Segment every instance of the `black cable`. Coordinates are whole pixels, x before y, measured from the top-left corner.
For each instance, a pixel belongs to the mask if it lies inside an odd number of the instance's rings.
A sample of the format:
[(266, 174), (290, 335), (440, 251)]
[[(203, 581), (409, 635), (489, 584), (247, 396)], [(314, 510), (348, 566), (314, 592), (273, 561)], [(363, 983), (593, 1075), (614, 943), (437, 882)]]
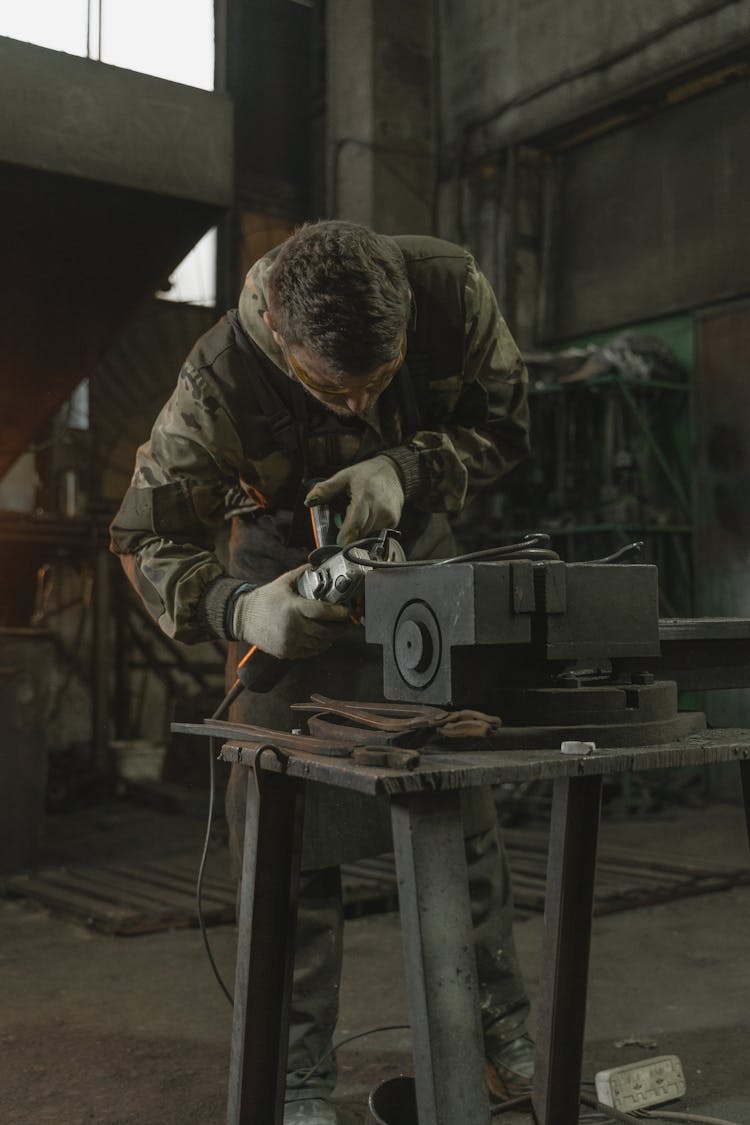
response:
[(349, 1043), (362, 1038), (378, 1033), (393, 1031), (410, 1030), (410, 1025), (386, 1025), (372, 1028), (365, 1031), (348, 1036), (341, 1040), (326, 1051), (311, 1068), (302, 1075), (300, 1081), (304, 1082), (313, 1075), (328, 1058), (335, 1054), (340, 1048)]
[(739, 1125), (739, 1123), (730, 1121), (723, 1119), (695, 1114), (672, 1111), (658, 1110), (654, 1112), (644, 1109), (641, 1113), (643, 1119), (647, 1119), (661, 1121), (672, 1121), (694, 1123), (697, 1125)]
[(399, 562), (351, 557), (350, 552), (357, 548), (366, 549), (379, 542), (377, 537), (366, 537), (348, 545), (342, 549), (342, 555), (348, 561), (361, 564), (373, 569), (389, 569), (413, 567), (434, 567), (481, 560), (502, 559), (520, 559), (559, 560), (559, 555), (545, 546), (550, 540), (550, 536), (542, 532), (531, 533), (515, 543), (502, 545), (444, 559), (403, 561)]
[(625, 1113), (622, 1111), (599, 1102), (597, 1098), (580, 1092), (579, 1098), (580, 1103), (596, 1110), (615, 1121), (620, 1121), (628, 1123), (636, 1123), (642, 1119)]
[[(214, 752), (215, 738), (209, 738), (210, 784), (209, 803), (205, 838), (199, 868), (196, 887), (196, 904), (198, 921), (209, 962), (214, 975), (221, 990), (229, 1002), (233, 1007), (233, 998), (223, 980), (214, 959), (210, 945), (202, 909), (202, 885), (212, 827), (215, 798), (215, 773)], [(211, 718), (217, 718), (224, 712), (227, 696), (220, 707)]]
[(526, 1094), (503, 1102), (491, 1108), (490, 1113), (491, 1117), (497, 1116), (514, 1109), (521, 1109), (531, 1103), (531, 1094)]
[[(233, 997), (226, 986), (215, 962), (209, 941), (202, 908), (202, 886), (213, 820), (215, 801), (215, 738), (209, 737), (209, 767), (210, 785), (206, 832), (199, 867), (196, 886), (196, 903), (197, 917), (204, 945), (212, 971), (222, 992), (233, 1007)], [(210, 719), (220, 719), (243, 688), (241, 681), (236, 681), (213, 714)]]
[(736, 1123), (716, 1118), (693, 1114), (662, 1110), (639, 1110), (639, 1116), (634, 1116), (599, 1102), (595, 1097), (580, 1093), (580, 1103), (596, 1110), (612, 1120), (630, 1123), (646, 1120), (661, 1121), (676, 1121), (700, 1123), (704, 1125), (738, 1125)]
[[(550, 542), (550, 537), (546, 532), (531, 533), (515, 543), (485, 549), (444, 559), (403, 561), (389, 561), (373, 559), (364, 560), (351, 556), (349, 552), (357, 548), (366, 549), (379, 542), (378, 537), (366, 537), (355, 542), (342, 549), (343, 557), (352, 563), (359, 563), (373, 569), (392, 569), (410, 567), (434, 567), (474, 561), (490, 561), (494, 559), (542, 561), (548, 560), (559, 561), (559, 553), (542, 545)], [(640, 555), (644, 547), (644, 541), (636, 541), (624, 546), (608, 556), (591, 560), (580, 560), (592, 564), (606, 564), (615, 563), (634, 555)]]
[(621, 548), (615, 552), (607, 556), (594, 560), (590, 560), (591, 563), (604, 564), (614, 563), (619, 561), (632, 555), (640, 555), (645, 545), (643, 541), (635, 541)]

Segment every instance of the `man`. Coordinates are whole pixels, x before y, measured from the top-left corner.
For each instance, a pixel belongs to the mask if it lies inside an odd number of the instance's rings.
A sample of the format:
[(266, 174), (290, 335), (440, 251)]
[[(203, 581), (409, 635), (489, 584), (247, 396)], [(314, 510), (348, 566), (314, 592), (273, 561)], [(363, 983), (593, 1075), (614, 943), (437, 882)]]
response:
[[(287, 705), (320, 690), (340, 698), (382, 699), (378, 649), (371, 651), (343, 607), (305, 600), (296, 593), (296, 577), (310, 547), (305, 502), (343, 498), (347, 509), (338, 540), (344, 544), (386, 527), (398, 527), (409, 559), (447, 557), (453, 550), (449, 517), (460, 512), (468, 496), (496, 480), (529, 451), (525, 369), (487, 282), (468, 253), (458, 246), (427, 237), (385, 237), (357, 224), (329, 221), (306, 225), (251, 268), (237, 307), (198, 341), (181, 371), (176, 389), (139, 452), (133, 482), (112, 525), (112, 546), (146, 606), (167, 634), (187, 643), (218, 636), (294, 661), (286, 678), (267, 696), (244, 693), (234, 717), (284, 730), (294, 724)], [(339, 858), (314, 839), (309, 841), (299, 907), (284, 1125), (335, 1125), (337, 1117), (329, 1101), (336, 1067), (327, 1053), (336, 1021), (342, 924)], [(525, 1033), (528, 1006), (513, 950), (509, 882), (489, 792), (465, 802), (466, 847), (490, 1091), (501, 1100), (528, 1087), (533, 1049)], [(231, 774), (227, 802), (232, 856), (238, 867), (243, 822), (243, 770)], [(348, 813), (337, 805), (311, 821), (344, 827)], [(221, 562), (221, 530), (231, 522), (228, 562)]]

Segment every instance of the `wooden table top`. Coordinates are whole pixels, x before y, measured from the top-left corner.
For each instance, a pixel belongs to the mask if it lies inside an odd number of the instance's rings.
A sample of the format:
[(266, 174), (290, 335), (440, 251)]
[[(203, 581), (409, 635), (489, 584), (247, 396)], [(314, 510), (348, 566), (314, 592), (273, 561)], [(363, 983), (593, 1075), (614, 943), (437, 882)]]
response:
[[(375, 796), (387, 796), (533, 780), (608, 774), (664, 768), (689, 767), (750, 759), (750, 729), (703, 730), (674, 742), (653, 745), (611, 748), (599, 747), (585, 756), (569, 755), (558, 749), (530, 750), (474, 750), (422, 749), (419, 765), (413, 771), (360, 765), (348, 758), (319, 756), (305, 752), (284, 750), (279, 756), (272, 750), (263, 750), (259, 760), (261, 769)], [(173, 729), (192, 734), (212, 735), (222, 743), (220, 755), (224, 761), (252, 766), (257, 750), (252, 742), (210, 729), (210, 724), (175, 724)]]

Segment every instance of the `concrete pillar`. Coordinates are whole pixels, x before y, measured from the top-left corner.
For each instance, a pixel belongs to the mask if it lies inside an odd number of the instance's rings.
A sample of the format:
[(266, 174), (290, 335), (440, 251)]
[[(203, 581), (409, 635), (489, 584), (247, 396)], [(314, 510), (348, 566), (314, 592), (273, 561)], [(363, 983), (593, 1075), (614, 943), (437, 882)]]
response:
[(220, 226), (217, 253), (217, 308), (234, 307), (248, 266), (289, 234), (296, 224), (310, 216), (312, 181), (312, 128), (315, 112), (312, 85), (313, 47), (317, 40), (316, 12), (312, 5), (283, 1), (260, 3), (247, 0), (214, 0), (215, 22), (216, 88), (232, 96), (234, 107), (234, 206)]
[(332, 216), (365, 223), (384, 233), (432, 233), (436, 167), (436, 94), (437, 72), (433, 0), (327, 0), (328, 213)]

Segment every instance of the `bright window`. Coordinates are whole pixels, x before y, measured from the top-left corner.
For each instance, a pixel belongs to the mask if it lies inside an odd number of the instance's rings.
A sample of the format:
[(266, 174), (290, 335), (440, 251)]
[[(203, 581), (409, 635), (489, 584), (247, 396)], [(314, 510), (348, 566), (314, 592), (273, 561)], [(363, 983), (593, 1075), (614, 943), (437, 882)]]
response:
[[(105, 63), (208, 90), (214, 88), (214, 17), (213, 0), (17, 0), (13, 3), (0, 0), (0, 35), (72, 54), (92, 57)], [(160, 295), (172, 300), (201, 304), (215, 304), (215, 269), (216, 233), (213, 229), (204, 236), (172, 274), (170, 290)]]
[(103, 62), (204, 89), (214, 89), (214, 25), (213, 0), (17, 0), (13, 3), (6, 1), (0, 5), (0, 35), (77, 55), (88, 55)]

